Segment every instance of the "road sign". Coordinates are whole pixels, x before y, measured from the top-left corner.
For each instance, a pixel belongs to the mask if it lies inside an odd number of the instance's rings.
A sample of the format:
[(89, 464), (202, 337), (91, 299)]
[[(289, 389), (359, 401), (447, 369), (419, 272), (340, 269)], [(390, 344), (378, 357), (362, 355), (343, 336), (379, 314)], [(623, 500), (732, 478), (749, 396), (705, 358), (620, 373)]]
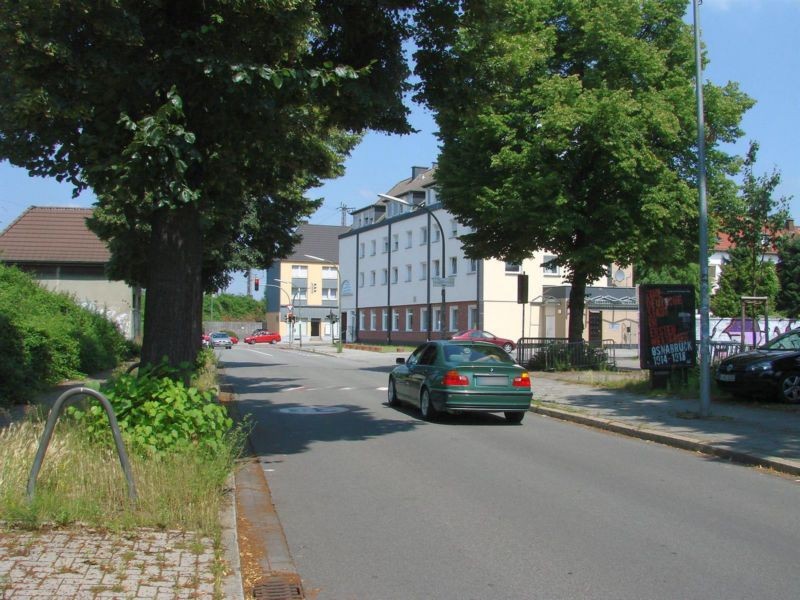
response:
[(432, 285), (436, 287), (453, 287), (455, 283), (455, 275), (451, 275), (444, 278), (440, 277), (432, 277)]

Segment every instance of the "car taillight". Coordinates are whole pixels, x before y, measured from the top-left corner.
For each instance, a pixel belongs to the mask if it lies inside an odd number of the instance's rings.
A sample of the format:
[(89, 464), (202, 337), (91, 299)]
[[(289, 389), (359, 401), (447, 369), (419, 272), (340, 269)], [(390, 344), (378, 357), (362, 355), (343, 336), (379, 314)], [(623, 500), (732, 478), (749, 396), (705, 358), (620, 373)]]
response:
[(442, 385), (447, 386), (465, 386), (469, 385), (469, 378), (455, 370), (450, 371), (446, 372), (442, 380)]
[(513, 387), (523, 387), (530, 388), (531, 386), (530, 377), (528, 372), (522, 372), (519, 377), (514, 378), (512, 383)]

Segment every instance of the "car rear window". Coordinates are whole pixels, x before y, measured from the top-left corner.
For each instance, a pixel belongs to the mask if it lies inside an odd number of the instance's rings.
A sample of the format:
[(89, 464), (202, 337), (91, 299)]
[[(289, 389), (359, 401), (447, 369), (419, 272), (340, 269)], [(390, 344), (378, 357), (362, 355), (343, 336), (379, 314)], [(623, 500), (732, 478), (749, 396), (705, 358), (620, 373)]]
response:
[(495, 346), (483, 345), (453, 345), (445, 348), (445, 356), (447, 361), (452, 363), (471, 362), (500, 362), (513, 364), (514, 362), (503, 350)]

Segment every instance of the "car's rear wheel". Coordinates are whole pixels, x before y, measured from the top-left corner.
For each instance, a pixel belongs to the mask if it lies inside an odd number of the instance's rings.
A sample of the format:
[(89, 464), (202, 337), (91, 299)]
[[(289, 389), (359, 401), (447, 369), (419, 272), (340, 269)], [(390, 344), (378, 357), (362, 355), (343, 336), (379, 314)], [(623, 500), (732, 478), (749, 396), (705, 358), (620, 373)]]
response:
[(800, 403), (800, 373), (789, 373), (782, 378), (780, 384), (780, 395), (782, 400), (786, 402), (795, 404)]
[(389, 407), (390, 406), (397, 406), (399, 403), (396, 392), (395, 380), (392, 378), (389, 379), (387, 397)]
[(513, 351), (513, 347), (511, 343), (507, 343), (503, 345), (503, 350), (507, 352), (507, 353), (511, 353)]
[(522, 422), (526, 413), (522, 411), (508, 411), (504, 413), (504, 415), (506, 420), (510, 423), (518, 424)]
[(430, 394), (427, 388), (423, 388), (420, 394), (420, 412), (424, 420), (429, 421), (435, 421), (438, 415), (438, 412), (431, 402)]

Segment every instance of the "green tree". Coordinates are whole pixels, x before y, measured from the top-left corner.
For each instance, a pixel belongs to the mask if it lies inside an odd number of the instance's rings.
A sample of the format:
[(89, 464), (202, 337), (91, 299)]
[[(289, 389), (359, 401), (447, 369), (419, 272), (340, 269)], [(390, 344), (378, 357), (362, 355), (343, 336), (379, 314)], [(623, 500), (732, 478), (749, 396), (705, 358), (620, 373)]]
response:
[(788, 199), (784, 197), (774, 199), (773, 194), (780, 182), (780, 174), (775, 170), (768, 174), (759, 176), (755, 175), (754, 171), (759, 145), (751, 140), (747, 154), (743, 162), (743, 177), (739, 193), (718, 207), (722, 230), (728, 235), (732, 244), (738, 251), (736, 260), (746, 260), (748, 266), (741, 274), (751, 278), (740, 281), (741, 287), (736, 290), (742, 295), (757, 295), (756, 291), (762, 284), (760, 278), (764, 273), (773, 272), (766, 268), (762, 268), (761, 263), (767, 262), (766, 255), (775, 252), (776, 246), (788, 217)]
[(259, 301), (249, 296), (223, 293), (215, 296), (209, 295), (204, 295), (203, 312), (203, 321), (262, 321), (265, 316), (265, 307), (263, 301)]
[(203, 291), (219, 290), (232, 266), (267, 266), (273, 258), (286, 256), (296, 240), (293, 230), (319, 203), (305, 198), (305, 192), (325, 178), (341, 175), (343, 159), (366, 128), (408, 133), (407, 110), (402, 103), (407, 67), (401, 49), (408, 32), (405, 11), (412, 3), (401, 0), (279, 0), (162, 2), (153, 0), (116, 0), (112, 2), (29, 0), (0, 3), (0, 157), (27, 169), (31, 175), (50, 176), (73, 183), (76, 192), (91, 187), (99, 200), (91, 227), (109, 243), (113, 256), (111, 274), (147, 288), (142, 361), (155, 364), (166, 355), (172, 364), (193, 360), (199, 348)]
[(800, 236), (796, 235), (792, 237), (785, 237), (779, 240), (779, 260), (777, 268), (780, 290), (777, 295), (776, 302), (777, 308), (790, 318), (800, 318)]
[[(442, 144), (436, 179), (444, 206), (473, 231), (462, 237), (467, 255), (518, 261), (541, 249), (553, 253), (571, 275), (569, 340), (582, 340), (585, 290), (589, 283), (604, 274), (608, 264), (628, 265), (647, 255), (655, 267), (673, 254), (684, 261), (697, 260), (696, 123), (694, 50), (692, 28), (683, 21), (687, 0), (486, 0), (480, 1), (428, 0), (419, 15), (417, 72), (421, 79), (418, 97), (434, 111)], [(734, 171), (735, 161), (716, 146), (739, 138), (741, 116), (753, 103), (733, 82), (721, 87), (705, 83), (704, 88), (708, 139), (708, 177), (710, 194), (730, 189), (724, 178)]]
[[(774, 263), (767, 261), (757, 261), (754, 272), (749, 250), (744, 247), (733, 247), (729, 252), (729, 258), (724, 261), (717, 291), (711, 298), (710, 303), (711, 312), (715, 315), (721, 317), (732, 317), (741, 316), (742, 312), (741, 296), (753, 296), (766, 297), (771, 308), (775, 308), (775, 301), (779, 288), (779, 282)], [(763, 306), (752, 305), (751, 317), (763, 312)]]

